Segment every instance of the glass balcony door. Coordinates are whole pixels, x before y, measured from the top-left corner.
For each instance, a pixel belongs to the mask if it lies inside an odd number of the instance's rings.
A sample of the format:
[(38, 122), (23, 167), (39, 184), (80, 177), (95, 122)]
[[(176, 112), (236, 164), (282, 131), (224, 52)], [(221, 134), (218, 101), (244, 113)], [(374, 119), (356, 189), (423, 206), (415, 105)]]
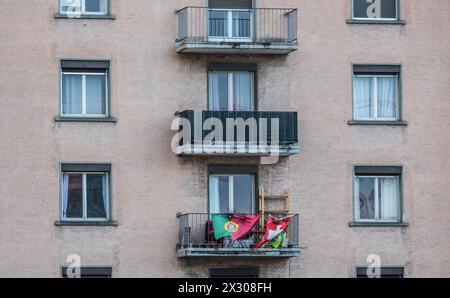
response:
[(210, 41), (244, 41), (248, 42), (252, 41), (253, 33), (253, 26), (252, 24), (253, 14), (252, 10), (246, 9), (208, 9), (208, 35)]

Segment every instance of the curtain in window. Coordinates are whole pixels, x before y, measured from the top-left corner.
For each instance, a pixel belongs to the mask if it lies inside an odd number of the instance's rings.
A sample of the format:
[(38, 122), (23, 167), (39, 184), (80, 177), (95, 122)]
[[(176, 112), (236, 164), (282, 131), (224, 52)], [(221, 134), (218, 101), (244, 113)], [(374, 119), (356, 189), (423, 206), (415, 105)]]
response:
[(228, 35), (227, 24), (228, 16), (228, 12), (226, 11), (209, 10), (209, 36), (218, 37), (225, 37)]
[(63, 114), (82, 114), (82, 75), (72, 75), (64, 74), (62, 78), (62, 104)]
[(399, 208), (398, 183), (398, 179), (388, 178), (379, 178), (379, 188), (380, 186), (379, 192), (381, 207), (381, 219), (388, 220), (398, 220)]
[(224, 72), (209, 72), (209, 109), (215, 111), (228, 111), (228, 73)]
[(211, 176), (210, 179), (210, 203), (209, 210), (210, 208), (210, 213), (214, 214), (215, 213), (220, 213), (219, 190), (219, 177), (217, 176)]
[(62, 199), (63, 217), (64, 218), (66, 218), (67, 213), (68, 199), (68, 189), (69, 179), (69, 175), (63, 175), (63, 180)]
[(355, 119), (365, 119), (373, 117), (372, 112), (371, 102), (372, 86), (372, 82), (373, 78), (367, 77), (354, 77), (354, 115)]
[(246, 11), (233, 11), (232, 14), (233, 37), (251, 37), (251, 13)]
[(104, 75), (86, 75), (86, 113), (93, 115), (102, 115), (106, 114), (106, 94), (105, 81), (106, 79)]
[(254, 211), (254, 181), (253, 176), (249, 175), (244, 175), (240, 176), (233, 176), (233, 192), (234, 192), (233, 196), (234, 200), (233, 205), (234, 209), (233, 212), (243, 214), (252, 214)]
[(105, 178), (104, 180), (105, 175), (99, 174), (86, 174), (87, 200), (87, 218), (106, 218), (106, 210), (105, 197), (107, 194), (105, 186)]
[(233, 79), (233, 90), (234, 94), (233, 95), (234, 101), (233, 106), (233, 110), (238, 111), (251, 111), (255, 108), (253, 102), (254, 102), (253, 78), (253, 72), (235, 72)]
[(83, 0), (61, 0), (61, 12), (63, 13), (67, 13), (67, 12), (71, 13), (76, 12), (81, 12), (81, 1)]
[(382, 76), (377, 78), (378, 110), (378, 118), (397, 118), (396, 104), (397, 106), (396, 95), (396, 78), (390, 77), (383, 78)]
[(375, 219), (375, 178), (364, 178), (360, 177), (358, 178), (359, 194), (358, 193), (359, 200), (359, 215), (360, 219)]

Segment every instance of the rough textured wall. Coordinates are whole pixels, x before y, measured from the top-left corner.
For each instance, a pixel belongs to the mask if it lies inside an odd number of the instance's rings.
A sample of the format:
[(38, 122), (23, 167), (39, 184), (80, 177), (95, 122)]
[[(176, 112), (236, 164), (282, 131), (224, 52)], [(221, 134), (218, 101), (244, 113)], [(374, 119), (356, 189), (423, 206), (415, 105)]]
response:
[[(116, 276), (172, 277), (177, 276), (206, 276), (208, 267), (231, 265), (260, 265), (262, 277), (351, 277), (355, 265), (364, 265), (366, 256), (371, 253), (379, 253), (384, 265), (406, 265), (407, 276), (450, 276), (448, 244), (450, 240), (449, 200), (450, 94), (450, 45), (448, 36), (450, 5), (447, 0), (420, 1), (414, 0), (402, 1), (402, 13), (407, 25), (348, 25), (345, 21), (350, 15), (350, 1), (315, 0), (257, 1), (260, 7), (295, 7), (299, 9), (300, 50), (284, 57), (267, 56), (177, 55), (174, 48), (177, 26), (174, 11), (187, 5), (204, 5), (204, 1), (158, 0), (112, 0), (112, 11), (117, 20), (74, 20), (54, 19), (58, 1), (20, 1), (0, 0), (0, 276), (59, 276), (59, 268), (70, 253), (80, 253), (84, 265), (112, 265)], [(288, 260), (246, 259), (213, 259), (179, 260), (175, 254), (178, 230), (176, 212), (203, 212), (207, 205), (207, 164), (211, 162), (256, 162), (246, 158), (178, 158), (170, 151), (170, 124), (176, 110), (206, 108), (206, 63), (252, 61), (258, 63), (258, 101), (260, 109), (298, 111), (302, 152), (274, 166), (260, 166), (259, 178), (272, 194), (290, 185), (293, 190), (293, 211), (300, 213), (301, 244), (304, 248), (300, 257)], [(119, 227), (56, 227), (53, 222), (59, 218), (59, 162), (112, 162), (112, 198), (113, 218), (119, 222)], [(112, 115), (118, 119), (118, 123), (56, 123), (52, 120), (59, 112), (59, 60), (64, 58), (111, 59)], [(407, 228), (351, 228), (347, 225), (352, 219), (352, 167), (356, 164), (404, 165), (405, 220), (411, 225)], [(351, 95), (351, 63), (385, 63), (402, 64), (403, 109), (407, 127), (373, 127), (347, 126), (352, 114)]]

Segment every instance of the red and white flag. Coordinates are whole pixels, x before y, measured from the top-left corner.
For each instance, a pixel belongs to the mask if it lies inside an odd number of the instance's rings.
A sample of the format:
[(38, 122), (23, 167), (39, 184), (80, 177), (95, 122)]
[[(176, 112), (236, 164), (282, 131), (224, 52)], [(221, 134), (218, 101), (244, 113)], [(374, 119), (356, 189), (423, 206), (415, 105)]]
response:
[(272, 216), (269, 215), (268, 218), (266, 225), (266, 230), (264, 239), (259, 243), (256, 245), (256, 249), (261, 247), (268, 242), (272, 241), (274, 239), (278, 236), (287, 228), (290, 223), (292, 219), (292, 216), (289, 216), (281, 218), (276, 218)]

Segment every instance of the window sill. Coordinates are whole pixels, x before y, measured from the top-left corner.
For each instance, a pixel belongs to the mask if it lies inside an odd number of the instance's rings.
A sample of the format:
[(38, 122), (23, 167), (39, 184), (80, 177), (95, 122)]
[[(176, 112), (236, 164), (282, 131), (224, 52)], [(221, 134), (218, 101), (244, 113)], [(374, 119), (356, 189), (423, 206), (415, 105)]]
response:
[(348, 120), (348, 125), (378, 125), (397, 126), (406, 126), (409, 124), (405, 121), (366, 121), (354, 120), (350, 120), (349, 122)]
[(369, 20), (371, 19), (363, 20), (347, 19), (346, 22), (348, 24), (365, 24), (392, 25), (406, 25), (406, 21), (404, 20)]
[(118, 222), (116, 221), (96, 222), (91, 222), (87, 221), (83, 222), (79, 222), (73, 221), (74, 222), (69, 221), (65, 221), (57, 220), (59, 221), (55, 221), (55, 226), (118, 226)]
[(116, 18), (115, 16), (111, 15), (84, 15), (70, 16), (66, 14), (55, 13), (54, 16), (55, 19), (96, 19), (111, 20), (115, 20)]
[(113, 117), (98, 118), (92, 117), (64, 117), (58, 116), (54, 118), (55, 123), (56, 122), (103, 122), (116, 123), (117, 121), (117, 119)]
[(400, 228), (404, 228), (409, 227), (409, 224), (404, 222), (403, 223), (399, 223), (379, 222), (350, 222), (349, 225), (349, 227), (391, 227), (396, 228), (394, 227)]

